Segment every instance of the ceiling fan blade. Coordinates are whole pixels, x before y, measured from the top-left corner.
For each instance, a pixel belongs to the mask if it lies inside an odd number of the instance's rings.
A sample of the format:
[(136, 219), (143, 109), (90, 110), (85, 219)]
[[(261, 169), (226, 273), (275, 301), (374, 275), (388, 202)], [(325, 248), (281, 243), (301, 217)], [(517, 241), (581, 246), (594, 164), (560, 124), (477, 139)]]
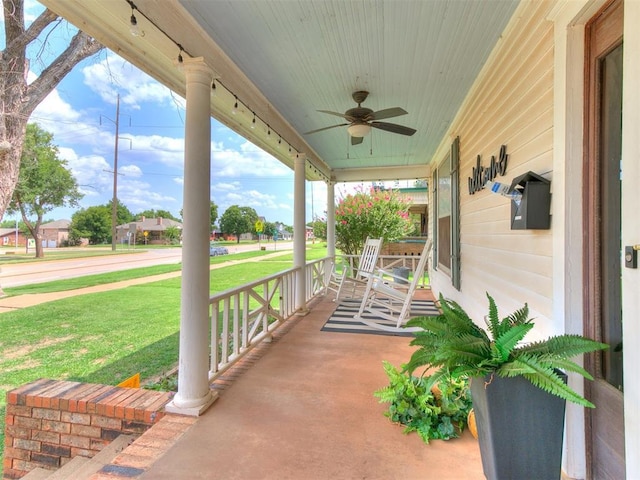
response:
[(400, 125), (389, 123), (383, 122), (379, 122), (371, 122), (370, 124), (372, 127), (394, 133), (410, 136), (417, 132), (412, 128)]
[(378, 120), (390, 118), (407, 114), (408, 112), (403, 109), (399, 107), (393, 107), (395, 108), (390, 108), (382, 110), (375, 112), (371, 115), (371, 120)]
[(318, 112), (325, 113), (341, 117), (350, 121), (352, 121), (352, 117), (350, 117), (342, 113), (335, 112), (326, 110), (317, 110)]
[(304, 133), (304, 135), (311, 134), (326, 130), (338, 127), (345, 126), (349, 125), (349, 123), (345, 123), (341, 124), (325, 127), (310, 131)]
[(353, 137), (352, 135), (351, 140), (351, 145), (358, 145), (362, 143), (363, 141), (363, 137)]

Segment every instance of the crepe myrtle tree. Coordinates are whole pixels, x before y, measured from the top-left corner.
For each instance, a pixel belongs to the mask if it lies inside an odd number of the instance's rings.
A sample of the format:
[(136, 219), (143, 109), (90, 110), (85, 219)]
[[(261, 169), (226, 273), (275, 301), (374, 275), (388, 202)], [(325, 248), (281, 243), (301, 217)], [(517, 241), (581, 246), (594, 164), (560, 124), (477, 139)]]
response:
[(404, 197), (396, 190), (372, 187), (367, 190), (362, 189), (353, 194), (349, 194), (339, 200), (336, 210), (336, 246), (346, 255), (358, 255), (362, 248), (367, 237), (376, 238), (383, 238), (384, 243), (393, 242), (405, 236), (412, 234), (415, 228), (410, 218), (408, 211), (411, 204), (411, 199)]

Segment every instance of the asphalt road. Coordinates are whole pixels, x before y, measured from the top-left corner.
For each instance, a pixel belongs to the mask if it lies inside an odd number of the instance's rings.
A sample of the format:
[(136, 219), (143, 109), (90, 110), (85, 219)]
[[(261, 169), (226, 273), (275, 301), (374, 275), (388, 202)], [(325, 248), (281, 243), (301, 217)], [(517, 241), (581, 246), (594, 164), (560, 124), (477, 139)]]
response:
[[(182, 248), (174, 249), (152, 249), (145, 252), (75, 259), (57, 260), (6, 265), (0, 266), (0, 287), (11, 287), (90, 275), (163, 264), (181, 263)], [(268, 251), (292, 249), (294, 244), (290, 242), (265, 243), (261, 243)], [(244, 245), (228, 245), (229, 254), (255, 250), (259, 248), (258, 244)]]

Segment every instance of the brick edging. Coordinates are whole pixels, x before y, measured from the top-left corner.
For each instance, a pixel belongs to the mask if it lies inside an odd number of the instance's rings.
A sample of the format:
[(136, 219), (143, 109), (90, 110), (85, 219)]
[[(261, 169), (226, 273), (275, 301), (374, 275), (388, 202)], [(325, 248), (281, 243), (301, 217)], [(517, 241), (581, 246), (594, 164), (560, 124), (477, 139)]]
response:
[(171, 399), (172, 393), (138, 389), (132, 389), (98, 384), (40, 379), (7, 392), (4, 464), (4, 480), (17, 480), (36, 467), (54, 470), (62, 466), (76, 456), (92, 457), (121, 434), (141, 435), (164, 416), (164, 407)]

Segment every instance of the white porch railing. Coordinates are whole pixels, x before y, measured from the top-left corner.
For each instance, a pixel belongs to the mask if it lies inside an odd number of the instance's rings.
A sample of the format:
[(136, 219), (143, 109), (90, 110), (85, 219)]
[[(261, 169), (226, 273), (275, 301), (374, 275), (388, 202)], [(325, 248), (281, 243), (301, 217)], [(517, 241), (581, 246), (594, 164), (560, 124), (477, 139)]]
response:
[[(273, 332), (295, 313), (295, 296), (297, 268), (292, 268), (239, 287), (216, 294), (210, 298), (211, 342), (209, 380), (212, 381), (239, 360), (253, 348), (264, 341), (270, 341)], [(304, 268), (306, 279), (305, 302), (325, 292), (325, 286), (333, 263), (331, 256), (307, 263)], [(420, 256), (380, 256), (377, 263), (381, 267), (387, 269), (403, 266), (414, 270)], [(359, 257), (343, 255), (338, 263), (343, 268), (352, 268)], [(426, 277), (422, 277), (421, 286), (426, 284)]]
[[(211, 343), (209, 379), (213, 380), (261, 342), (271, 340), (272, 332), (295, 313), (295, 296), (297, 268), (293, 268), (238, 287), (210, 297)], [(305, 300), (308, 301), (324, 291), (326, 269), (331, 265), (330, 257), (305, 264), (306, 288)]]

